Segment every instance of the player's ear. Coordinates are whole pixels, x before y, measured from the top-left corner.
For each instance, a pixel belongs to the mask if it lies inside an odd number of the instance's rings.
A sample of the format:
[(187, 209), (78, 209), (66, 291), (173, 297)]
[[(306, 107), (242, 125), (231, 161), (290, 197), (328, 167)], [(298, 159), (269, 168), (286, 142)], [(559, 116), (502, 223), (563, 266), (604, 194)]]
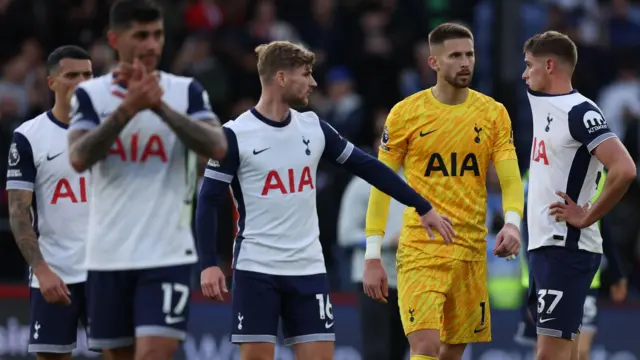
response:
[(555, 70), (556, 64), (556, 63), (553, 58), (548, 58), (545, 63), (546, 71), (549, 73)]
[(48, 86), (51, 91), (55, 91), (55, 78), (48, 74), (47, 79)]
[(429, 66), (435, 71), (439, 71), (439, 67), (438, 62), (436, 56), (431, 55), (428, 59)]
[(108, 42), (112, 49), (116, 50), (117, 49), (118, 39), (118, 34), (112, 30), (108, 30), (107, 34), (107, 38)]
[(284, 87), (285, 85), (286, 79), (285, 72), (281, 70), (279, 71), (277, 71), (275, 75), (275, 80), (279, 86)]

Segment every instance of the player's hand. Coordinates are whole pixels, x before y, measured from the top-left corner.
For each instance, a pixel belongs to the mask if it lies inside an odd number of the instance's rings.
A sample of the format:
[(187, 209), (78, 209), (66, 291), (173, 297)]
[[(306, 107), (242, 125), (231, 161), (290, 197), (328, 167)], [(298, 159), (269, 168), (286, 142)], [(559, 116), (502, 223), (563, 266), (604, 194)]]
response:
[(446, 216), (441, 215), (436, 212), (435, 209), (432, 209), (427, 213), (419, 218), (422, 225), (426, 230), (431, 240), (435, 239), (434, 232), (433, 234), (432, 228), (441, 234), (446, 244), (450, 244), (453, 243), (453, 238), (455, 237), (455, 233), (452, 226), (452, 221)]
[(133, 65), (133, 72), (129, 81), (126, 95), (123, 102), (123, 106), (135, 113), (148, 109), (153, 109), (159, 107), (162, 103), (163, 90), (160, 85), (156, 74), (152, 73), (147, 73), (142, 63), (137, 59), (135, 59)]
[(215, 300), (220, 301), (224, 301), (224, 294), (228, 293), (226, 283), (226, 279), (224, 274), (220, 268), (216, 266), (212, 266), (203, 270), (201, 273), (201, 288), (204, 295)]
[(363, 274), (363, 290), (365, 294), (375, 300), (386, 304), (388, 295), (388, 277), (380, 259), (366, 259)]
[(616, 303), (620, 303), (626, 300), (628, 291), (627, 284), (627, 279), (622, 277), (618, 282), (611, 285), (610, 291), (610, 295), (612, 302)]
[[(515, 225), (507, 223), (503, 227), (497, 236), (496, 240), (496, 244), (493, 251), (494, 255), (500, 257), (508, 257), (512, 255), (516, 257), (519, 253), (521, 245), (520, 236), (520, 231)], [(509, 260), (510, 258), (506, 259)]]
[(65, 305), (71, 305), (70, 292), (63, 280), (45, 264), (35, 267), (34, 274), (38, 280), (41, 292), (46, 301), (50, 303)]
[(549, 215), (555, 217), (556, 222), (564, 221), (569, 224), (580, 229), (585, 228), (592, 224), (587, 224), (587, 218), (589, 207), (588, 203), (581, 207), (576, 204), (568, 195), (559, 191), (555, 193), (566, 201), (566, 203), (560, 202), (555, 202), (550, 205), (549, 210)]

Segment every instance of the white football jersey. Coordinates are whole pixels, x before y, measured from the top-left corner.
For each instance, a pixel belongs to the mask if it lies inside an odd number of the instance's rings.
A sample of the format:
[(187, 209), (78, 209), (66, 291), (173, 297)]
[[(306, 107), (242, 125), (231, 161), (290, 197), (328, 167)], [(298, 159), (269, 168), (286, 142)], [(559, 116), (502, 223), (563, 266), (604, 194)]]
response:
[(596, 104), (576, 91), (561, 95), (548, 95), (529, 90), (529, 96), (533, 118), (533, 142), (528, 183), (527, 217), (529, 232), (529, 250), (545, 246), (562, 246), (602, 254), (602, 239), (597, 223), (581, 230), (564, 222), (556, 222), (554, 217), (549, 215), (549, 207), (553, 202), (564, 201), (555, 192), (560, 191), (565, 193), (580, 206), (589, 202), (595, 194), (599, 178), (603, 170), (603, 166), (593, 154), (594, 149), (606, 140), (617, 137), (609, 129), (602, 113)]
[[(7, 190), (25, 190), (33, 192), (33, 222), (42, 255), (49, 266), (68, 285), (86, 281), (87, 273), (83, 266), (88, 218), (90, 191), (90, 177), (88, 172), (79, 175), (70, 165), (67, 150), (67, 124), (60, 122), (48, 111), (22, 124), (15, 130), (8, 159)], [(35, 288), (39, 287), (36, 276), (31, 276), (30, 285)]]
[(239, 216), (238, 231), (234, 246), (234, 258), (233, 265), (235, 269), (275, 275), (308, 275), (326, 272), (322, 249), (319, 239), (319, 230), (316, 206), (317, 186), (317, 168), (321, 157), (342, 165), (349, 158), (355, 147), (312, 112), (301, 113), (291, 109), (288, 119), (282, 122), (271, 121), (252, 109), (224, 125), (229, 143), (229, 151), (223, 162), (210, 161), (205, 172), (205, 177), (230, 184)]
[[(121, 132), (105, 159), (94, 165), (92, 169), (93, 182), (88, 233), (86, 264), (89, 270), (116, 270), (150, 268), (194, 263), (198, 260), (191, 229), (192, 206), (197, 180), (196, 156), (183, 145), (171, 129), (150, 109), (137, 114)], [(122, 95), (126, 90), (112, 84), (113, 74), (108, 74), (79, 84), (72, 99), (72, 117), (70, 130), (90, 130), (99, 126), (122, 102)], [(159, 78), (164, 92), (163, 101), (176, 111), (187, 114), (195, 121), (215, 118), (210, 106), (207, 94), (195, 80), (162, 72)]]

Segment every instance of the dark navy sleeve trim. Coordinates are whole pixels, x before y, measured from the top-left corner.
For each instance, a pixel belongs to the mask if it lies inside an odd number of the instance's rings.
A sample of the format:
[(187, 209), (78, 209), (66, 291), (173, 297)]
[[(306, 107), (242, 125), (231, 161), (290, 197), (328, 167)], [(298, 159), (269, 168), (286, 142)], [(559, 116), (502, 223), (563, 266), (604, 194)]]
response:
[(407, 206), (416, 208), (419, 214), (423, 215), (432, 209), (431, 204), (416, 192), (399, 176), (390, 168), (368, 154), (359, 149), (345, 139), (332, 127), (324, 121), (320, 120), (320, 124), (325, 137), (325, 148), (323, 154), (323, 158), (343, 166), (355, 175)]
[(214, 160), (210, 160), (206, 166), (203, 183), (197, 200), (196, 217), (196, 240), (199, 253), (200, 265), (202, 270), (212, 266), (217, 266), (216, 240), (217, 230), (218, 208), (224, 195), (229, 191), (229, 186), (236, 174), (239, 164), (239, 151), (237, 138), (234, 132), (227, 127), (223, 127), (228, 143), (228, 150), (225, 158), (219, 161)]
[(189, 85), (188, 90), (188, 104), (187, 113), (191, 118), (198, 119), (215, 119), (216, 115), (213, 113), (208, 95), (206, 91), (199, 82), (194, 79)]
[(36, 177), (37, 170), (35, 164), (33, 152), (30, 142), (22, 133), (14, 132), (12, 142), (9, 151), (7, 177), (6, 190), (24, 190), (33, 191)]
[(71, 103), (71, 121), (70, 130), (90, 130), (96, 127), (100, 124), (100, 118), (94, 107), (91, 99), (85, 89), (78, 87), (75, 91)]
[(228, 144), (228, 149), (225, 158), (219, 161), (214, 160), (210, 160), (205, 168), (204, 177), (230, 184), (236, 174), (240, 162), (238, 142), (235, 133), (230, 129), (226, 127), (222, 127), (226, 136)]
[(344, 162), (343, 166), (355, 175), (363, 179), (373, 186), (407, 206), (416, 208), (419, 215), (424, 215), (432, 209), (431, 204), (413, 189), (397, 174), (390, 168), (375, 158), (356, 147), (355, 146), (348, 159)]
[(341, 136), (336, 130), (323, 120), (320, 120), (320, 125), (325, 138), (325, 148), (323, 154), (323, 158), (337, 164), (344, 164), (351, 155), (354, 149), (354, 145)]
[(599, 145), (604, 141), (611, 138), (617, 137), (609, 128), (604, 116), (598, 108), (586, 101), (575, 106), (569, 111), (568, 116), (569, 130), (572, 137), (586, 147), (590, 154)]
[(201, 270), (218, 265), (217, 250), (217, 235), (218, 209), (222, 200), (224, 195), (229, 191), (229, 184), (209, 178), (204, 178), (201, 189), (198, 195), (196, 213), (196, 242), (199, 254)]

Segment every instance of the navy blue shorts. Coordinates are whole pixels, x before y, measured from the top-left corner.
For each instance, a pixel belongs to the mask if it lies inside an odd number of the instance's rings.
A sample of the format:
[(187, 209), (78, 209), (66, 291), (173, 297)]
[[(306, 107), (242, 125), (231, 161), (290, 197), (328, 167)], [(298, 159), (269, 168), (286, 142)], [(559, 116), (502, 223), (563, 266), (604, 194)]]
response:
[(323, 341), (335, 341), (333, 309), (328, 294), (328, 282), (326, 274), (319, 274), (303, 276), (279, 276), (239, 270), (234, 270), (232, 293), (233, 325), (231, 333), (231, 343), (276, 342), (280, 317), (281, 318), (285, 345), (290, 346), (297, 343)]
[(583, 321), (584, 306), (594, 277), (600, 265), (602, 255), (580, 250), (575, 250), (557, 246), (548, 246), (529, 251), (528, 256), (529, 266), (532, 276), (528, 303), (531, 313), (536, 319), (537, 334), (573, 340), (579, 332)]
[(155, 336), (184, 340), (186, 336), (186, 329), (189, 312), (190, 296), (191, 265), (181, 265), (164, 267), (134, 270), (108, 271), (89, 271), (87, 283), (89, 299), (88, 313), (89, 323), (89, 348), (112, 349), (133, 345), (136, 337)]
[(70, 292), (71, 304), (67, 306), (49, 303), (44, 298), (39, 288), (30, 288), (30, 335), (28, 349), (29, 353), (70, 353), (76, 349), (76, 344), (78, 333), (78, 325), (86, 326), (86, 304), (85, 283), (67, 285)]
[[(526, 300), (525, 301), (522, 308), (521, 321), (519, 322), (517, 331), (514, 339), (518, 344), (535, 346), (537, 339), (536, 323), (529, 313), (529, 307)], [(581, 328), (580, 332), (597, 332), (598, 316), (597, 300), (598, 296), (598, 289), (590, 289), (586, 298), (583, 309), (583, 315)], [(524, 296), (528, 299), (528, 294)]]

